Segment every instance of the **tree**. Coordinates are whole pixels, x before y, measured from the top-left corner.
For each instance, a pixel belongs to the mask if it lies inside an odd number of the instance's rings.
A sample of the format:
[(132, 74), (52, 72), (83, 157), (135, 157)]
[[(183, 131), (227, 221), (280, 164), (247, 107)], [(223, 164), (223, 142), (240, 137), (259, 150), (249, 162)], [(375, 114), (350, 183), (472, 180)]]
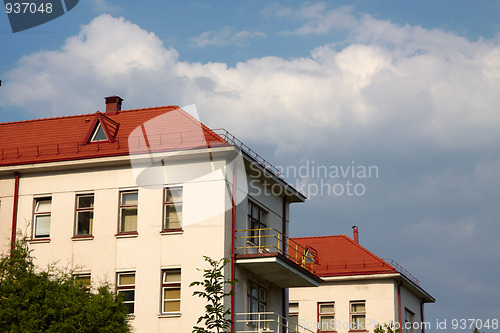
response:
[[(230, 280), (224, 280), (223, 270), (229, 261), (226, 257), (217, 261), (210, 258), (211, 257), (204, 256), (205, 261), (209, 262), (210, 268), (203, 269), (203, 281), (196, 281), (191, 283), (189, 287), (198, 286), (204, 287), (202, 291), (194, 291), (193, 295), (207, 300), (207, 305), (205, 306), (206, 314), (198, 318), (197, 324), (203, 322), (205, 327), (194, 326), (192, 333), (226, 333), (232, 322), (228, 317), (231, 315), (231, 308), (225, 309), (224, 304), (224, 298), (234, 295), (234, 286), (237, 281), (236, 279)], [(227, 293), (225, 289), (226, 284), (230, 286), (231, 290)]]
[(106, 284), (100, 286), (95, 293), (90, 292), (86, 286), (81, 282), (76, 281), (68, 270), (57, 269), (53, 264), (45, 270), (38, 269), (35, 265), (26, 238), (22, 238), (16, 242), (12, 253), (0, 256), (0, 332), (69, 332), (108, 332), (113, 333), (130, 332), (130, 328), (127, 318), (127, 310), (121, 299), (116, 297), (110, 286)]
[(374, 333), (397, 333), (401, 332), (401, 329), (399, 328), (396, 329), (393, 323), (391, 322), (388, 324), (384, 324), (383, 328), (380, 324), (377, 324), (374, 330)]

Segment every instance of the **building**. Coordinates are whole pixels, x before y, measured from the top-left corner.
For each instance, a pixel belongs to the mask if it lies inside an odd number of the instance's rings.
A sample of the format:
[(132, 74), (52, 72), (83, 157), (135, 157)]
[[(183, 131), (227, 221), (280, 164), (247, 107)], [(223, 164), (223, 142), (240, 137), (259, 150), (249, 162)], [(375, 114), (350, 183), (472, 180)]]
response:
[(123, 294), (130, 312), (130, 320), (136, 332), (190, 332), (204, 311), (204, 301), (192, 296), (194, 289), (189, 287), (190, 282), (201, 280), (200, 268), (205, 268), (204, 255), (217, 259), (227, 256), (232, 262), (225, 269), (225, 276), (237, 278), (236, 295), (227, 301), (234, 318), (233, 332), (250, 332), (265, 328), (270, 332), (285, 332), (287, 323), (288, 287), (317, 287), (320, 280), (314, 273), (314, 264), (303, 246), (287, 237), (290, 204), (304, 201), (305, 197), (284, 181), (273, 167), (228, 132), (211, 130), (185, 111), (173, 106), (131, 110), (121, 110), (123, 100), (117, 96), (106, 97), (106, 111), (81, 115), (13, 122), (0, 124), (0, 239), (4, 240), (0, 252), (7, 253), (19, 232), (27, 235), (38, 266), (43, 267), (52, 262), (73, 269), (78, 278), (90, 281), (94, 285), (107, 281), (115, 284), (118, 292)]
[(322, 280), (318, 288), (290, 288), (290, 320), (312, 330), (319, 332), (373, 332), (377, 324), (401, 323), (403, 332), (423, 332), (430, 327), (424, 325), (424, 304), (436, 302), (434, 298), (421, 287), (419, 281), (397, 264), (387, 259), (381, 259), (359, 244), (357, 227), (354, 227), (354, 240), (344, 235), (316, 237), (293, 238), (293, 240), (312, 253), (316, 263), (315, 267), (316, 273)]

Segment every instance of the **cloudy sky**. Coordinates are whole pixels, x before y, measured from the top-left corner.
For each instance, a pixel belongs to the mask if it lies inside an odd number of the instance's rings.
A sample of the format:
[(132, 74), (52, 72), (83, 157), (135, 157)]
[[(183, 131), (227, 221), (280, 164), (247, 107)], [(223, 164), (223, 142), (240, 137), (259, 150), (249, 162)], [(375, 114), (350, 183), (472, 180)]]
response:
[(103, 108), (103, 96), (121, 95), (125, 109), (175, 104), (181, 106), (195, 104), (203, 122), (214, 128), (225, 127), (285, 171), (286, 179), (310, 197), (305, 204), (293, 206), (291, 231), (294, 236), (337, 234), (351, 234), (352, 225), (360, 226), (360, 242), (380, 257), (394, 259), (422, 281), (422, 286), (438, 300), (427, 307), (426, 321), (459, 318), (500, 319), (500, 241), (500, 1), (403, 1), (362, 0), (327, 2), (273, 1), (133, 1), (81, 0), (79, 5), (64, 16), (34, 29), (12, 34), (5, 12), (0, 13), (0, 122), (93, 112)]

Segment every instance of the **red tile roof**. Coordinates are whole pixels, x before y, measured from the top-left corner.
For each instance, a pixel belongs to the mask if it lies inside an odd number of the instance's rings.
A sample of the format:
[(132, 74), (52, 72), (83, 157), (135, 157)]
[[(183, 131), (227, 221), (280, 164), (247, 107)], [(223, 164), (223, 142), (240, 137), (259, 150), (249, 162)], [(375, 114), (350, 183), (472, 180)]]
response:
[(339, 235), (335, 236), (307, 237), (294, 238), (292, 239), (304, 248), (311, 247), (317, 251), (317, 264), (314, 265), (314, 269), (317, 275), (321, 277), (338, 276), (363, 275), (390, 273), (396, 273), (396, 269), (372, 253), (362, 246), (356, 243), (348, 237), (344, 235)]
[[(190, 149), (228, 144), (225, 140), (177, 106), (165, 106), (152, 108), (120, 111), (116, 114), (110, 114), (100, 113), (23, 121), (4, 123), (0, 123), (0, 166), (28, 164), (44, 162), (126, 155), (130, 153), (141, 153)], [(97, 121), (104, 121), (111, 136), (110, 142), (88, 142), (90, 133)]]

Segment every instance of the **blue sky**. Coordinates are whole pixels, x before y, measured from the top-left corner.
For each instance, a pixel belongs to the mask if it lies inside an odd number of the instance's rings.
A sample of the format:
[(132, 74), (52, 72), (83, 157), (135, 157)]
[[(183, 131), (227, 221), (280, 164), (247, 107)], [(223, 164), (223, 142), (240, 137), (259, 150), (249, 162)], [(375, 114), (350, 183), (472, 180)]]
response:
[[(393, 258), (420, 279), (424, 288), (437, 298), (437, 303), (427, 307), (426, 320), (461, 318), (499, 319), (500, 231), (500, 111), (500, 1), (351, 1), (321, 2), (221, 1), (213, 2), (81, 0), (79, 5), (62, 17), (30, 30), (12, 34), (5, 13), (0, 13), (0, 80), (0, 122), (93, 112), (103, 107), (103, 97), (117, 94), (125, 99), (124, 108), (196, 104), (201, 120), (211, 127), (225, 127), (279, 167), (330, 168), (377, 166), (377, 177), (293, 176), (289, 171), (287, 179), (310, 195), (307, 202), (292, 208), (292, 235), (351, 234), (351, 225), (360, 226), (360, 242), (379, 256)], [(339, 190), (348, 181), (364, 190), (362, 195), (315, 193), (318, 188)]]

